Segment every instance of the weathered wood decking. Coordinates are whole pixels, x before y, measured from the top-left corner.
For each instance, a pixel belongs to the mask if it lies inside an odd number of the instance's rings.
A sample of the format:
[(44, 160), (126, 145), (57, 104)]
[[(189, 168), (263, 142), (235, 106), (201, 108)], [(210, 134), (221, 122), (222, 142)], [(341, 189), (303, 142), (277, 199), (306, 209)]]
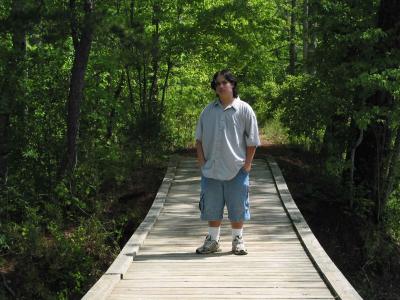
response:
[(221, 233), (221, 241), (222, 253), (207, 255), (197, 255), (194, 250), (203, 242), (208, 226), (199, 220), (198, 204), (200, 184), (200, 174), (194, 158), (180, 157), (170, 167), (149, 214), (124, 248), (113, 264), (91, 290), (85, 295), (84, 299), (188, 299), (206, 299), (210, 298), (229, 299), (362, 299), (331, 261), (320, 246), (295, 205), (286, 186), (279, 168), (274, 161), (255, 160), (250, 179), (251, 211), (252, 219), (245, 224), (244, 235), (249, 254), (245, 256), (236, 256), (231, 254), (231, 232), (228, 220), (223, 223)]

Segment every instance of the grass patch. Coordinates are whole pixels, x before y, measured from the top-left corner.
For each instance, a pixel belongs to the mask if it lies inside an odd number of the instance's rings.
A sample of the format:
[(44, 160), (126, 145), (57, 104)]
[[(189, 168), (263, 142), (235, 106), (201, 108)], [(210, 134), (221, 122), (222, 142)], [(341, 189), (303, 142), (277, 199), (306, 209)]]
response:
[(264, 137), (269, 143), (276, 144), (284, 144), (288, 143), (289, 139), (289, 135), (288, 135), (287, 131), (277, 119), (270, 119), (272, 120), (267, 120), (263, 128), (263, 131)]

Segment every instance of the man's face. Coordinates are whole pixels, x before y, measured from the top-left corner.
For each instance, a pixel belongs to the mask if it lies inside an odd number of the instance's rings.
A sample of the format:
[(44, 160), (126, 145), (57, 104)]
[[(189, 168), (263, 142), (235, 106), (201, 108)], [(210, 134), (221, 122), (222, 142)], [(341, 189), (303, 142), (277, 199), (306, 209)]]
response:
[(221, 97), (231, 95), (233, 94), (233, 88), (232, 84), (228, 81), (227, 81), (223, 75), (218, 75), (217, 79), (216, 80), (216, 93)]

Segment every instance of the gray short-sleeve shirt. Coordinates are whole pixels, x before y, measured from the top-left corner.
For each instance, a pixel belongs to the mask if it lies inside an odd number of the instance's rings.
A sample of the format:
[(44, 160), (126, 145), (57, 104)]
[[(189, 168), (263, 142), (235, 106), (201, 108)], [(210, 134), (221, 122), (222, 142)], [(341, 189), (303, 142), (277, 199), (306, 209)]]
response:
[(224, 109), (218, 99), (209, 104), (202, 112), (198, 121), (196, 129), (196, 140), (201, 141), (206, 162), (202, 168), (202, 172), (205, 177), (221, 180), (229, 180), (236, 176), (237, 172), (243, 167), (246, 157), (246, 146), (259, 146), (260, 142), (256, 116), (250, 105), (236, 97), (232, 103)]

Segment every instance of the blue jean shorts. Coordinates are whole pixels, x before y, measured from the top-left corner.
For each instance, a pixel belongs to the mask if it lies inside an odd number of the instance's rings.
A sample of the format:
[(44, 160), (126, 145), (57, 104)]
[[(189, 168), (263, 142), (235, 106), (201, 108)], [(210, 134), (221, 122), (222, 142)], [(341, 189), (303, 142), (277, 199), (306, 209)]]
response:
[(222, 220), (225, 204), (227, 207), (229, 220), (234, 222), (250, 220), (249, 189), (249, 174), (242, 167), (237, 175), (231, 180), (218, 180), (201, 176), (201, 189), (199, 205), (201, 216), (201, 220), (208, 221), (213, 221)]

